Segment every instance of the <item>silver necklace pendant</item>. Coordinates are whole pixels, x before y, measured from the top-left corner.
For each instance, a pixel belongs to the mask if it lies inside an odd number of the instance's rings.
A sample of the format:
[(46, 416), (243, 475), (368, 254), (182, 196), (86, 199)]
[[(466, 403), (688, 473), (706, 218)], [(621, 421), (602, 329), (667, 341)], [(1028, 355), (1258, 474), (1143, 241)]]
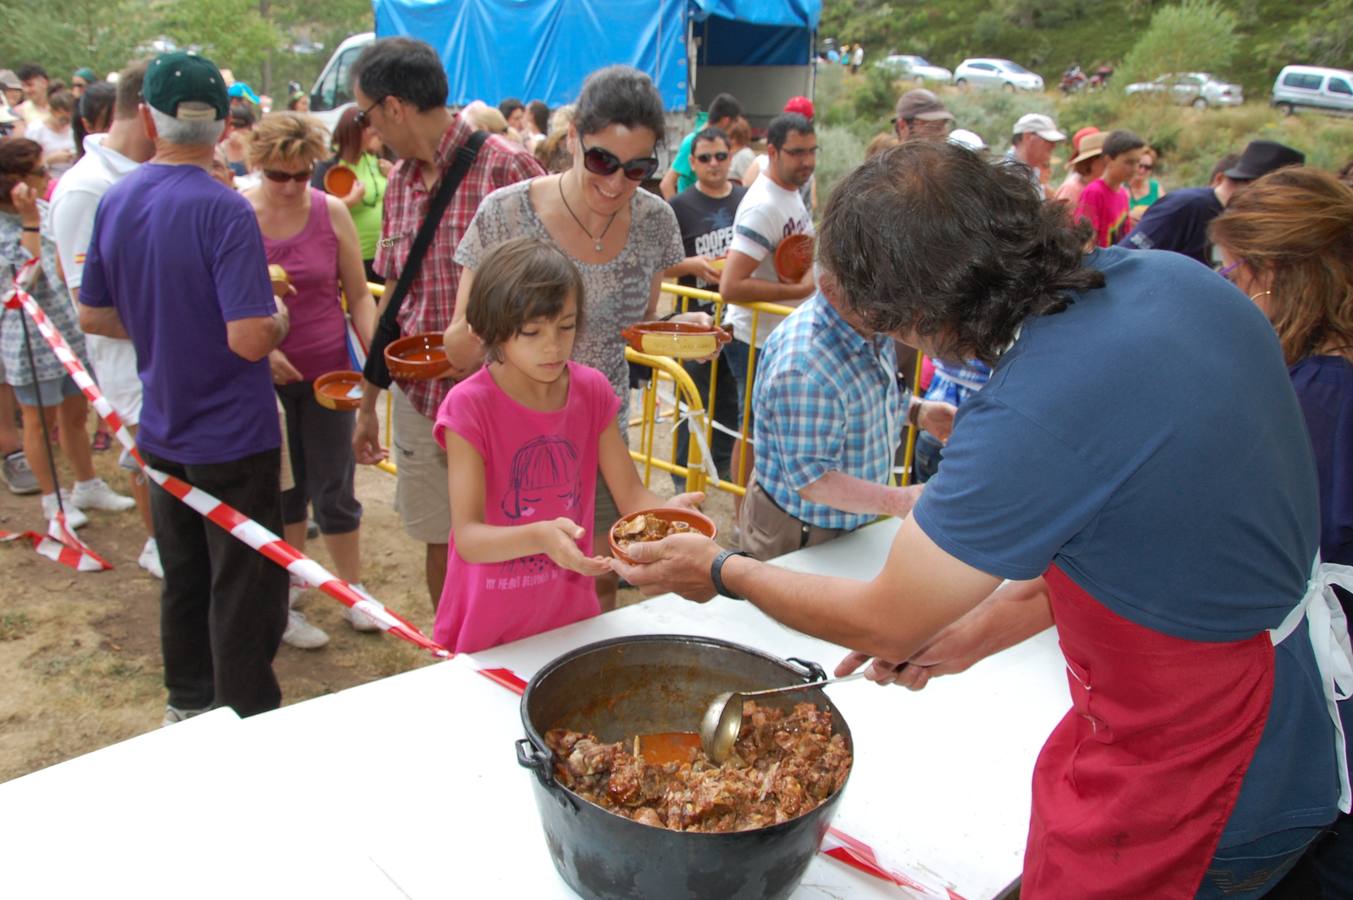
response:
[(597, 239), (594, 243), (594, 248), (597, 253), (603, 252), (603, 246), (601, 240)]

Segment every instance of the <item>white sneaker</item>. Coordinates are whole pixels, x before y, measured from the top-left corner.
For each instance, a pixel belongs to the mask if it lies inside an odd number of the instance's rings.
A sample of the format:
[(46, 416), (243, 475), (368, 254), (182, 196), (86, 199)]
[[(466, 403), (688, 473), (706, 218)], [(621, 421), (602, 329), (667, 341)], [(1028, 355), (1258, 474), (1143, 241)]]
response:
[(71, 494), (71, 501), (78, 507), (85, 510), (92, 509), (111, 512), (125, 511), (135, 506), (135, 499), (117, 493), (100, 478), (96, 478), (88, 482), (77, 482)]
[(209, 711), (209, 709), (181, 709), (167, 704), (161, 727), (165, 727), (188, 719)]
[(295, 610), (290, 610), (286, 629), (283, 636), (283, 641), (288, 644), (299, 649), (317, 649), (328, 643), (329, 637), (324, 631), (308, 622), (303, 614)]
[[(350, 606), (347, 611), (347, 618), (352, 628), (359, 632), (375, 632), (381, 630), (376, 620), (366, 613)], [(365, 598), (372, 599), (361, 584), (355, 584), (351, 586)]]
[[(88, 524), (89, 520), (79, 507), (63, 492), (62, 498), (66, 520), (67, 527), (73, 530), (80, 528)], [(41, 499), (43, 516), (50, 521), (57, 517), (58, 509), (56, 494), (43, 495)]]
[(157, 578), (163, 580), (164, 574), (158, 551), (156, 538), (148, 538), (138, 558), (138, 565)]

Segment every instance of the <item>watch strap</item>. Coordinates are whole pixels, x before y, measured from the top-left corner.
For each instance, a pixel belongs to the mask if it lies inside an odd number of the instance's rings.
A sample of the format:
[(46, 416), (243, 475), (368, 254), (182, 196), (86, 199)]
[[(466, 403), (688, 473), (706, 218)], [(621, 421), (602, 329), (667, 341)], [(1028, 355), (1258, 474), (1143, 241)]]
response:
[(724, 564), (730, 557), (736, 556), (751, 557), (748, 553), (738, 550), (725, 549), (720, 552), (711, 563), (710, 572), (710, 577), (714, 587), (719, 594), (736, 600), (745, 600), (746, 598), (734, 592), (726, 586), (722, 578), (722, 568)]

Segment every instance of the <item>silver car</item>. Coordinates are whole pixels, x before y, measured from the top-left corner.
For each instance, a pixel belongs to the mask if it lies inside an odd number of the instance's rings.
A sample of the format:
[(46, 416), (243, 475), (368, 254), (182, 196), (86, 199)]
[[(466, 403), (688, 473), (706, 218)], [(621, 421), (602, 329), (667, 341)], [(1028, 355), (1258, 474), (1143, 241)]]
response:
[(1332, 114), (1353, 115), (1353, 72), (1332, 68), (1297, 65), (1290, 65), (1283, 68), (1274, 83), (1271, 103), (1288, 115), (1292, 115), (1299, 109), (1311, 109)]
[(1163, 75), (1149, 82), (1129, 84), (1125, 90), (1128, 95), (1168, 94), (1173, 102), (1202, 110), (1210, 107), (1229, 106), (1240, 106), (1243, 102), (1243, 90), (1240, 85), (1220, 81), (1209, 73), (1192, 72)]
[(876, 62), (876, 66), (887, 70), (894, 78), (911, 80), (919, 84), (928, 81), (947, 83), (953, 80), (950, 69), (933, 65), (920, 55), (892, 54)]
[(1031, 72), (1020, 65), (1007, 59), (995, 58), (971, 58), (963, 61), (954, 71), (954, 83), (961, 89), (969, 87), (1000, 88), (1013, 92), (1017, 90), (1042, 91), (1044, 87), (1043, 79), (1038, 74)]

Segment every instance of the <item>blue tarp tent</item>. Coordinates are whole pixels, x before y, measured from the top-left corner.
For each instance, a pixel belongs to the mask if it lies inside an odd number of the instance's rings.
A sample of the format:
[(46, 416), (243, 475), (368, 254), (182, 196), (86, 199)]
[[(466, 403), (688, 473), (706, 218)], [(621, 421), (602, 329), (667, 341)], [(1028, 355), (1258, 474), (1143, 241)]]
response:
[(460, 105), (477, 98), (492, 103), (506, 97), (543, 100), (552, 107), (576, 100), (585, 75), (603, 65), (629, 63), (652, 76), (669, 110), (685, 110), (690, 92), (688, 30), (698, 39), (696, 65), (808, 65), (821, 7), (818, 0), (498, 0), (373, 0), (377, 36), (412, 35), (430, 43), (444, 60), (451, 88), (450, 103)]

